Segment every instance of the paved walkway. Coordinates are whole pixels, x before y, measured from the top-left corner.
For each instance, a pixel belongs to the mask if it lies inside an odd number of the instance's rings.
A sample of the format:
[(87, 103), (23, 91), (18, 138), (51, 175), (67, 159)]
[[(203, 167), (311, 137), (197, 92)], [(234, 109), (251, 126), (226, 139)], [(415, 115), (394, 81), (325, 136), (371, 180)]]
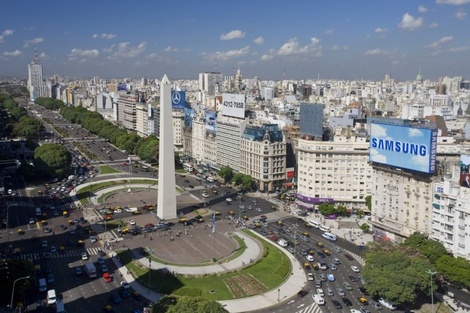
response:
[[(233, 300), (219, 301), (229, 312), (245, 312), (262, 309), (276, 304), (289, 298), (296, 296), (297, 292), (303, 288), (307, 281), (305, 274), (299, 261), (290, 253), (281, 248), (279, 249), (291, 260), (292, 268), (291, 276), (280, 286), (263, 294), (255, 296)], [(247, 235), (242, 232), (235, 233), (245, 241), (247, 247), (244, 253), (237, 258), (221, 264), (215, 264), (206, 266), (190, 267), (163, 264), (152, 261), (150, 265), (154, 270), (165, 268), (173, 272), (181, 274), (197, 275), (221, 273), (235, 270), (249, 264), (252, 260), (256, 260), (262, 252), (260, 244)], [(155, 302), (159, 301), (164, 295), (149, 290), (136, 282), (131, 274), (128, 274), (127, 268), (121, 264), (113, 255), (112, 259), (118, 268), (122, 279), (126, 280), (132, 287), (150, 301)], [(123, 186), (115, 186), (108, 188), (94, 191), (95, 196), (91, 197), (90, 200), (94, 205), (98, 205), (98, 198), (104, 194), (114, 191), (123, 190)], [(150, 186), (143, 184), (132, 184), (132, 188), (157, 188), (156, 185)], [(95, 224), (91, 226), (101, 233), (104, 227), (100, 224)], [(149, 266), (149, 261), (145, 258), (140, 258), (139, 262), (145, 266)], [(80, 185), (80, 189), (92, 183)], [(271, 243), (268, 239), (261, 237), (261, 239)], [(75, 197), (75, 192), (71, 192), (71, 196)]]

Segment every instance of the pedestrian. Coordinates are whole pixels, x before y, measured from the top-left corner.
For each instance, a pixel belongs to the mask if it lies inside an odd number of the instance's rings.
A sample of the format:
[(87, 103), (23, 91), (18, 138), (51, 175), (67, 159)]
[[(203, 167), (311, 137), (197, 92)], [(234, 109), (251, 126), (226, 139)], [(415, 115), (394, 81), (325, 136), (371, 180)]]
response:
[(170, 237), (170, 242), (173, 241), (173, 237)]

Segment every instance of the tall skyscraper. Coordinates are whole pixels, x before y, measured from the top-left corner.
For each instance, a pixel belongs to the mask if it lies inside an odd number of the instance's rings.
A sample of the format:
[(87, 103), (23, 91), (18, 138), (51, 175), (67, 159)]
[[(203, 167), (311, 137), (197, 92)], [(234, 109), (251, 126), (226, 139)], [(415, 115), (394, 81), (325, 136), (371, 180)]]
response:
[(158, 194), (158, 199), (157, 216), (162, 219), (172, 219), (177, 217), (177, 212), (175, 186), (174, 144), (173, 139), (172, 111), (171, 88), (171, 84), (167, 76), (165, 75), (162, 80), (160, 86), (160, 130), (159, 153), (159, 171)]
[(30, 93), (30, 100), (33, 101), (38, 97), (50, 97), (48, 90), (47, 85), (43, 80), (43, 72), (42, 65), (39, 64), (37, 59), (36, 50), (35, 52), (35, 56), (32, 62), (28, 64), (28, 89)]

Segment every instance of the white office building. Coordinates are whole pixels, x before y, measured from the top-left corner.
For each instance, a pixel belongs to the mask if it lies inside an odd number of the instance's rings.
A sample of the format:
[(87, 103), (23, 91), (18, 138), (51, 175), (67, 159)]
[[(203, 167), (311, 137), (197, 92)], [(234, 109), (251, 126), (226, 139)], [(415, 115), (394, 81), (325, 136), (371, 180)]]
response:
[[(217, 133), (216, 140), (217, 154), (217, 163), (218, 167), (229, 166), (235, 171), (240, 172), (240, 141), (246, 124), (244, 120), (225, 116), (221, 116), (217, 118)], [(193, 153), (195, 148), (193, 144)]]

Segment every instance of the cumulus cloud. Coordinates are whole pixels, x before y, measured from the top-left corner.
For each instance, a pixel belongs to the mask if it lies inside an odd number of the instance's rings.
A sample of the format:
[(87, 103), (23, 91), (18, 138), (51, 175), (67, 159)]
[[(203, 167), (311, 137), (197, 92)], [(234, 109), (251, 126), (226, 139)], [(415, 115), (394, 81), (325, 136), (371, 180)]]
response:
[(377, 124), (372, 123), (370, 127), (371, 127), (371, 134), (375, 135), (373, 136), (376, 137), (387, 137), (387, 130), (386, 128), (381, 126)]
[(12, 52), (7, 51), (3, 52), (3, 55), (7, 57), (16, 56), (22, 55), (23, 54), (22, 51), (18, 50), (14, 50), (16, 51), (10, 51)]
[(249, 46), (245, 46), (245, 47), (238, 49), (226, 51), (219, 51), (206, 56), (210, 59), (217, 58), (218, 60), (225, 61), (229, 60), (234, 58), (241, 57), (248, 55), (250, 52), (250, 48)]
[(381, 154), (375, 149), (370, 149), (370, 160), (374, 162), (383, 163), (387, 163), (387, 158), (386, 156)]
[(166, 52), (177, 52), (179, 51), (178, 48), (174, 48), (174, 47), (169, 46), (163, 50)]
[(82, 63), (87, 61), (89, 59), (97, 58), (100, 54), (98, 50), (96, 49), (86, 50), (76, 49), (72, 49), (70, 53), (68, 55), (68, 60), (71, 61), (78, 61)]
[(411, 157), (411, 163), (415, 165), (414, 167), (422, 171), (427, 171), (429, 166), (428, 164), (429, 160), (427, 156), (423, 156), (415, 155)]
[(384, 33), (388, 31), (388, 29), (384, 29), (384, 28), (377, 27), (374, 31), (376, 33)]
[(24, 47), (27, 48), (32, 44), (36, 44), (40, 43), (44, 41), (44, 38), (40, 37), (35, 38), (30, 40), (28, 40), (24, 43)]
[(334, 29), (327, 29), (325, 32), (326, 35), (333, 35), (334, 33)]
[(434, 23), (432, 23), (427, 26), (430, 28), (434, 28), (438, 27), (438, 23), (432, 22)]
[(245, 37), (245, 33), (240, 30), (233, 30), (225, 34), (221, 34), (220, 39), (223, 40), (227, 40), (240, 39)]
[(461, 20), (465, 19), (465, 18), (467, 14), (466, 12), (462, 10), (458, 10), (454, 15), (454, 18)]
[(409, 14), (410, 13), (405, 13), (402, 18), (402, 20), (398, 25), (398, 27), (402, 29), (411, 31), (421, 27), (423, 24), (423, 18), (421, 17), (415, 17)]
[(466, 4), (470, 3), (470, 0), (436, 0), (436, 3), (439, 4), (444, 4), (455, 5), (457, 6)]
[(103, 50), (105, 53), (109, 53), (108, 59), (109, 59), (132, 58), (137, 56), (144, 52), (145, 51), (147, 46), (147, 42), (143, 42), (134, 47), (131, 46), (129, 42), (123, 42), (121, 43), (112, 45), (112, 46)]
[(114, 34), (105, 34), (107, 33), (97, 34), (96, 33), (92, 35), (92, 38), (96, 39), (98, 38), (107, 39), (107, 40), (115, 38), (118, 35)]
[(5, 39), (5, 37), (13, 35), (14, 31), (15, 30), (7, 29), (3, 31), (0, 36), (0, 43), (3, 43)]
[(253, 41), (255, 44), (260, 45), (264, 43), (264, 38), (261, 36), (258, 37), (253, 40)]
[(348, 50), (348, 47), (347, 46), (333, 45), (332, 50), (336, 51), (347, 50)]
[(448, 51), (451, 52), (462, 52), (469, 51), (470, 49), (470, 47), (469, 46), (466, 46), (462, 47), (454, 47), (449, 49)]
[(418, 12), (422, 14), (426, 13), (428, 10), (427, 8), (421, 5), (418, 7)]
[(369, 56), (388, 55), (392, 54), (391, 53), (391, 52), (384, 49), (377, 48), (375, 49), (367, 50), (364, 54), (364, 55)]
[(317, 37), (312, 37), (309, 43), (303, 46), (299, 43), (298, 38), (292, 38), (282, 45), (278, 50), (272, 49), (269, 50), (268, 53), (262, 56), (261, 59), (263, 61), (271, 60), (276, 56), (298, 56), (300, 55), (305, 56), (309, 56), (318, 57), (322, 56), (322, 47), (319, 45), (320, 41)]
[(439, 39), (440, 40), (435, 41), (430, 44), (426, 46), (425, 47), (425, 48), (429, 48), (433, 49), (440, 48), (444, 43), (449, 42), (453, 40), (453, 36), (446, 36)]
[(423, 137), (423, 132), (421, 130), (414, 128), (409, 128), (408, 131), (408, 136), (411, 137)]

